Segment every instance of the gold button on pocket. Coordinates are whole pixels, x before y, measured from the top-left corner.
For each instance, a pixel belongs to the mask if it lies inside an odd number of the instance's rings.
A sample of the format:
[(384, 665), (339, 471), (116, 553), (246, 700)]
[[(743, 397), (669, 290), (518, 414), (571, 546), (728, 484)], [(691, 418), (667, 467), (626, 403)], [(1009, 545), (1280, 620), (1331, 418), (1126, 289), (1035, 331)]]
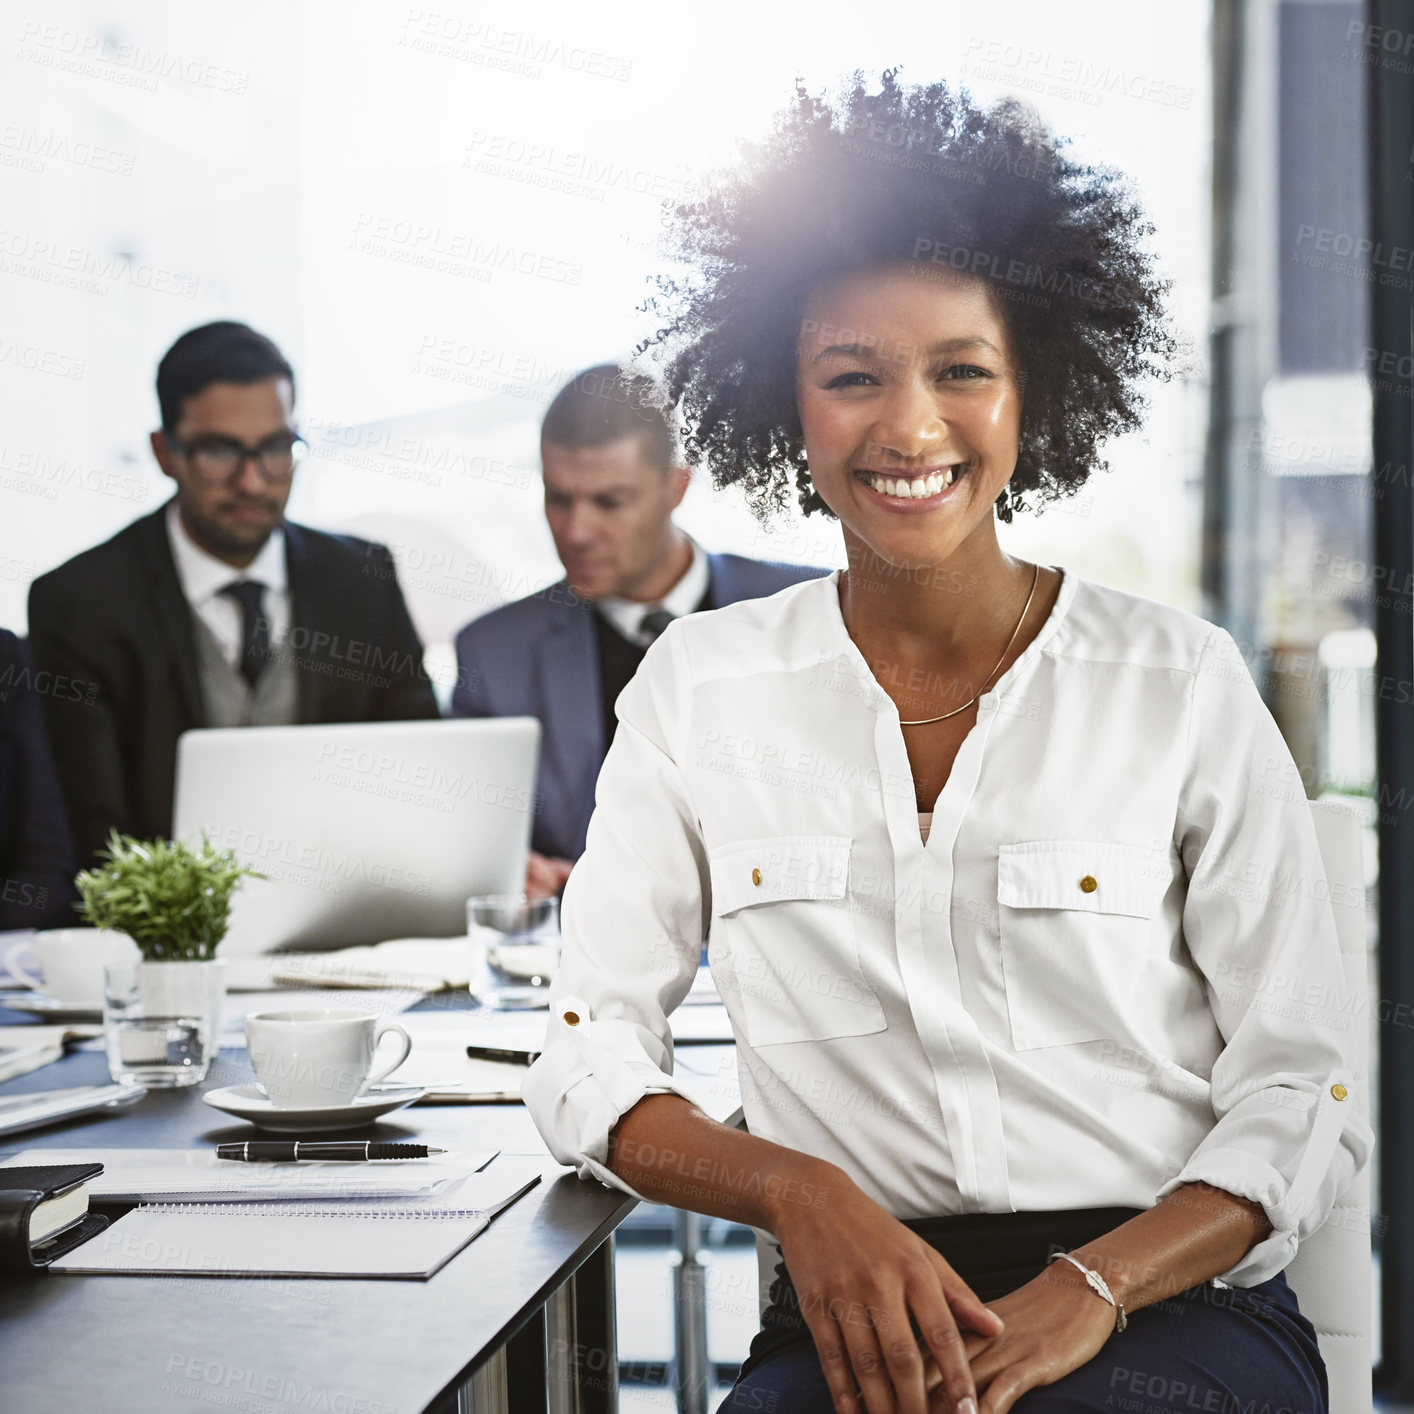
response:
[(709, 952), (720, 990), (741, 1036), (754, 1047), (872, 1034), (887, 1027), (881, 1004), (861, 966), (849, 882), (851, 838), (847, 836), (780, 836), (736, 841), (713, 848), (709, 855), (712, 907)]
[(565, 1024), (572, 1027), (577, 1026), (580, 1020), (579, 1014), (568, 1009), (563, 1015), (563, 1019)]
[(1156, 918), (1171, 873), (1165, 853), (1156, 858), (1151, 848), (1101, 839), (1007, 841), (998, 845), (997, 930), (1012, 1045), (1018, 1051), (1119, 1037), (1133, 1024), (1132, 1007), (1145, 967), (1167, 947)]
[(1334, 1099), (1338, 1101), (1344, 1101), (1347, 1097), (1349, 1092), (1345, 1086), (1341, 1084), (1336, 1084), (1331, 1089), (1331, 1093)]

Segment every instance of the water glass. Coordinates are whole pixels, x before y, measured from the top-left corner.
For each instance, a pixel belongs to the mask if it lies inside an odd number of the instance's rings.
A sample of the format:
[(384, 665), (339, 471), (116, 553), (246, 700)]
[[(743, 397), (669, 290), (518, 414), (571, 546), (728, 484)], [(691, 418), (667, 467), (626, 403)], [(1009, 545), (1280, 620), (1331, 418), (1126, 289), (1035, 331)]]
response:
[(471, 950), (470, 991), (485, 1006), (507, 1009), (548, 1007), (548, 989), (560, 957), (558, 897), (529, 899), (523, 894), (474, 896), (467, 901), (467, 932)]
[(185, 1087), (204, 1080), (218, 1048), (226, 965), (225, 960), (175, 961), (148, 961), (105, 967), (104, 1038), (110, 1075), (115, 1082), (134, 1083), (149, 1087)]

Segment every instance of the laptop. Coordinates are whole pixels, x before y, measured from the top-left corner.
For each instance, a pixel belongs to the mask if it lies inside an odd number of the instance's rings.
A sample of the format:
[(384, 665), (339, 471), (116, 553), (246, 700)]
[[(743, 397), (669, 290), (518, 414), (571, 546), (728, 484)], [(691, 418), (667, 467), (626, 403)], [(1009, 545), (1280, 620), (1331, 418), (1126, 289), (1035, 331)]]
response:
[(452, 937), (466, 934), (465, 901), (472, 894), (522, 892), (533, 816), (540, 727), (535, 718), (525, 717), (192, 730), (178, 740), (173, 833), (193, 844), (205, 837), (266, 877), (244, 879), (234, 898), (228, 934), (217, 953), (238, 960), (279, 951), (317, 951), (407, 937)]

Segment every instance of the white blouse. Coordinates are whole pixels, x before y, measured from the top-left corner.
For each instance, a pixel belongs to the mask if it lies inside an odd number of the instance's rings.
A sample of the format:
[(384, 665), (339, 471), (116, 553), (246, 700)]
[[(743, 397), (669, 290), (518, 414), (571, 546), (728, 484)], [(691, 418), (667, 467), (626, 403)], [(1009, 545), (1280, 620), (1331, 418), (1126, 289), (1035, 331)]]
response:
[[(1048, 622), (980, 704), (922, 838), (899, 715), (843, 626), (835, 575), (672, 623), (618, 700), (619, 727), (599, 779), (596, 812), (564, 897), (564, 946), (544, 1052), (522, 1087), (533, 1118), (557, 1160), (633, 1193), (605, 1164), (610, 1130), (647, 1092), (693, 1092), (673, 1077), (668, 1016), (693, 982), (702, 939), (735, 1033), (744, 1112), (749, 1132), (835, 1163), (896, 1217), (1121, 1205), (1146, 1208), (1184, 1182), (1201, 1180), (1263, 1205), (1274, 1230), (1223, 1278), (1250, 1287), (1281, 1271), (1367, 1157), (1373, 1139), (1353, 1096), (1354, 1026), (1310, 810), (1290, 755), (1229, 634), (1192, 615), (1065, 574)], [(1310, 1004), (1291, 1015), (1291, 978)]]

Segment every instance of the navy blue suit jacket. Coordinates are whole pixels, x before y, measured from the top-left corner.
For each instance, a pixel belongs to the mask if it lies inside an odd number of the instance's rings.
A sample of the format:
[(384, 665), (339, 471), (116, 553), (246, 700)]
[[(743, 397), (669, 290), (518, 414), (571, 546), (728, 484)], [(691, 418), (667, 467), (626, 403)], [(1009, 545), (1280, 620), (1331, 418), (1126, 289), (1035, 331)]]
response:
[[(542, 735), (532, 847), (540, 853), (575, 860), (583, 852), (598, 773), (606, 753), (598, 655), (592, 604), (577, 597), (563, 580), (542, 591), (494, 610), (463, 627), (456, 639), (458, 678), (452, 701), (453, 717), (534, 716), (541, 721)], [(793, 584), (828, 572), (815, 567), (772, 564), (731, 555), (710, 554), (710, 602), (719, 607), (744, 599), (769, 596)]]
[(35, 673), (24, 642), (8, 631), (0, 630), (0, 929), (76, 926), (81, 922), (71, 906), (77, 895), (72, 883), (76, 868), (68, 822), (41, 714), (41, 697), (57, 689), (53, 676)]

